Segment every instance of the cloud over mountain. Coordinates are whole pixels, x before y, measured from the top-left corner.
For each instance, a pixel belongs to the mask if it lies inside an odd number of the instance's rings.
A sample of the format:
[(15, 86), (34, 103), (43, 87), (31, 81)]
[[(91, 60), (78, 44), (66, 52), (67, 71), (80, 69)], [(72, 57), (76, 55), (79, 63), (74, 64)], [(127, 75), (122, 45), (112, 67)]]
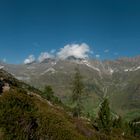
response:
[(83, 59), (88, 58), (88, 54), (90, 53), (90, 49), (88, 45), (85, 43), (81, 43), (83, 44), (69, 44), (65, 46), (63, 47), (65, 48), (61, 48), (59, 52), (57, 53), (57, 57), (60, 59), (65, 59), (72, 56), (76, 58), (78, 58)]
[[(62, 48), (61, 48), (57, 53), (55, 49), (52, 49), (49, 54), (49, 52), (43, 52), (39, 54), (41, 55), (39, 55), (37, 60), (38, 62), (42, 62), (46, 59), (51, 59), (55, 58), (58, 59), (62, 59), (62, 60), (66, 59), (70, 57), (73, 57), (79, 59), (84, 59), (89, 57), (89, 53), (90, 54), (94, 53), (91, 51), (89, 46), (85, 43), (80, 43), (82, 44), (68, 44)], [(35, 61), (36, 60), (34, 55), (29, 55), (28, 58), (27, 57), (24, 61), (24, 64), (29, 64)]]
[(46, 59), (50, 58), (54, 58), (55, 57), (51, 54), (47, 52), (42, 52), (38, 58), (38, 61), (41, 62), (45, 60)]
[(28, 58), (27, 57), (24, 61), (24, 64), (29, 64), (35, 61), (35, 56), (33, 55), (29, 55)]

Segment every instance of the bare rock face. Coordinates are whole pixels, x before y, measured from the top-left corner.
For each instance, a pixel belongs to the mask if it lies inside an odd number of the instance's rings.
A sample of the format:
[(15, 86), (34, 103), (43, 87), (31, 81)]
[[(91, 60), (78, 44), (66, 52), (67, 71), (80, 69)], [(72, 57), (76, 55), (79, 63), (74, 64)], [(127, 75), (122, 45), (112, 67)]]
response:
[(10, 89), (10, 87), (8, 83), (5, 83), (3, 87), (3, 93), (6, 92), (8, 92)]
[(7, 83), (5, 82), (3, 77), (0, 77), (0, 94), (5, 93), (3, 92), (8, 92), (10, 89), (10, 87), (9, 83)]

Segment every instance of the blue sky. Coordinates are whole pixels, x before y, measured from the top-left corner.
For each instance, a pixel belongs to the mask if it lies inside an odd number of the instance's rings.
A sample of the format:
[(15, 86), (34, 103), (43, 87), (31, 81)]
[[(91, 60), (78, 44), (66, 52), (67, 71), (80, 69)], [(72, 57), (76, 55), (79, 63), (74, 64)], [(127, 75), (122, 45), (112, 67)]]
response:
[(80, 44), (85, 43), (91, 48), (89, 49), (94, 52), (89, 56), (94, 57), (99, 54), (101, 59), (113, 59), (118, 57), (127, 56), (134, 56), (140, 54), (140, 0), (74, 0), (0, 0), (0, 59), (3, 60), (5, 59), (8, 63), (21, 63), (32, 53), (37, 59), (41, 52), (49, 52), (54, 49), (56, 50), (56, 53), (67, 44)]

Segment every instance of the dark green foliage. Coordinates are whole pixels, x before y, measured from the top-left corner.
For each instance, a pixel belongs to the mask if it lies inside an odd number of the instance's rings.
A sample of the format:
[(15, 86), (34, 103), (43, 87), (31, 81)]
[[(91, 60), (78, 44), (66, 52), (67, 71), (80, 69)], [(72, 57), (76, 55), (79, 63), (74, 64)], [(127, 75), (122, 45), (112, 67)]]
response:
[(80, 135), (77, 131), (74, 126), (64, 115), (60, 110), (60, 112), (52, 108), (48, 107), (48, 106), (47, 102), (42, 102), (35, 97), (31, 97), (23, 93), (15, 92), (4, 93), (0, 98), (0, 139), (2, 136), (2, 140), (79, 140), (77, 139), (85, 140), (84, 136)]
[(58, 99), (58, 97), (54, 96), (54, 92), (51, 86), (47, 85), (49, 86), (45, 86), (43, 93), (43, 97), (44, 95), (46, 99), (54, 103), (61, 104), (61, 100)]
[(51, 86), (45, 86), (44, 91), (44, 95), (46, 96), (47, 100), (52, 100), (54, 96), (54, 93)]
[(77, 102), (81, 97), (83, 90), (84, 86), (82, 82), (82, 77), (78, 68), (76, 68), (76, 70), (73, 83), (73, 94), (72, 98), (73, 102)]
[(81, 113), (81, 105), (77, 103), (73, 109), (72, 111), (73, 115), (73, 117), (79, 117)]
[(98, 117), (97, 121), (99, 129), (103, 130), (107, 132), (110, 132), (111, 126), (111, 114), (109, 104), (109, 102), (107, 98), (104, 98), (103, 102), (101, 103), (99, 112), (98, 113)]
[(45, 114), (41, 114), (41, 118), (40, 119), (38, 132), (40, 136), (41, 139), (45, 140), (49, 139), (48, 140), (52, 139), (50, 140), (87, 140), (82, 136), (79, 135), (81, 134), (78, 134), (75, 128), (73, 128), (72, 124), (67, 121), (63, 116), (58, 113), (59, 114), (56, 114), (53, 112), (48, 111), (47, 113), (48, 115)]
[(84, 88), (83, 82), (82, 81), (82, 77), (78, 68), (76, 68), (75, 76), (74, 77), (73, 85), (72, 100), (74, 105), (73, 112), (73, 116), (75, 117), (79, 117), (81, 113), (82, 107), (82, 103), (81, 99)]
[(11, 92), (9, 93), (5, 93), (0, 99), (0, 126), (4, 132), (4, 133), (6, 136), (6, 138), (4, 139), (11, 140), (20, 140), (35, 140), (36, 138), (36, 132), (37, 124), (35, 116), (36, 116), (35, 111), (36, 113), (36, 109), (33, 102), (26, 95), (18, 93)]
[(122, 123), (122, 118), (123, 117), (119, 116), (118, 117), (114, 119), (112, 123), (114, 124), (112, 124), (114, 128), (122, 128), (123, 122)]
[(131, 134), (135, 136), (139, 136), (140, 138), (140, 117), (136, 118), (129, 122), (130, 130), (131, 128)]
[(0, 95), (3, 91), (3, 88), (4, 84), (3, 80), (0, 79)]

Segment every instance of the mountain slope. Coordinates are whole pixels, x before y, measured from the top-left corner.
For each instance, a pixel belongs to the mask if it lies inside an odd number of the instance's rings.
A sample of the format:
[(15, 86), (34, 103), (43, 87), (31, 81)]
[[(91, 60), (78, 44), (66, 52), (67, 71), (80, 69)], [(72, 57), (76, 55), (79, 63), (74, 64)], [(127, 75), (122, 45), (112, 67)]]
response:
[[(28, 88), (31, 86), (28, 86), (21, 82), (15, 79), (13, 76), (2, 70), (0, 70), (0, 76), (4, 82), (9, 83), (10, 85), (10, 90), (7, 92), (2, 93), (0, 97), (0, 134), (1, 139), (6, 139), (10, 140), (14, 139), (21, 140), (27, 140), (31, 139), (36, 140), (42, 139), (47, 140), (45, 139), (60, 140), (64, 139), (71, 140), (75, 140), (79, 139), (84, 140), (86, 139), (86, 135), (81, 134), (76, 128), (74, 121), (61, 107), (55, 106), (47, 101), (47, 100), (42, 98), (38, 93), (36, 93), (34, 88)], [(86, 128), (88, 132), (89, 127), (84, 127)]]
[(0, 139), (3, 140), (40, 140), (105, 140), (103, 139), (110, 140), (117, 140), (121, 138), (123, 140), (138, 140), (135, 138), (127, 135), (123, 136), (121, 131), (116, 131), (109, 135), (109, 136), (102, 132), (100, 132), (94, 129), (90, 121), (85, 118), (72, 118), (70, 112), (66, 112), (63, 107), (55, 104), (53, 104), (41, 96), (42, 93), (38, 90), (16, 79), (10, 74), (3, 70), (0, 70), (0, 80), (4, 82), (4, 83), (8, 83), (10, 87), (9, 91), (4, 91), (1, 93), (0, 100)]
[[(83, 101), (85, 108), (85, 114), (89, 113), (92, 115), (94, 115), (103, 96), (109, 96), (112, 108), (117, 112), (123, 115), (127, 115), (130, 111), (135, 112), (140, 112), (139, 97), (140, 92), (139, 91), (139, 87), (140, 82), (138, 78), (140, 74), (140, 56), (132, 58), (123, 58), (111, 61), (88, 60), (76, 59), (71, 58), (67, 60), (55, 60), (55, 59), (47, 61), (40, 63), (34, 63), (27, 65), (22, 65), (0, 64), (5, 67), (3, 68), (11, 73), (17, 78), (24, 81), (29, 84), (41, 89), (46, 85), (50, 85), (52, 86), (56, 96), (58, 96), (63, 102), (67, 104), (71, 95), (71, 89), (73, 76), (75, 71), (75, 67), (79, 67), (81, 73), (83, 77), (83, 81), (85, 86), (85, 97)], [(137, 99), (138, 100), (134, 100), (134, 98)]]

